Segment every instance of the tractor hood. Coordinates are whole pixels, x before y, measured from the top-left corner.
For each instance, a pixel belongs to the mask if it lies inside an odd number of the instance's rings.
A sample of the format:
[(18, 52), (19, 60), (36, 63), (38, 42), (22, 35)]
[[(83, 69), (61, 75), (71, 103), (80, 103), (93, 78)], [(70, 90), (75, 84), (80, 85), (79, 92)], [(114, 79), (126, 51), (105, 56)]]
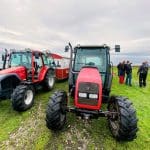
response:
[(97, 83), (101, 83), (101, 77), (99, 72), (97, 68), (95, 67), (83, 67), (80, 71), (78, 75), (77, 81), (80, 82), (88, 82)]
[[(101, 76), (98, 69), (95, 67), (91, 67), (92, 66), (88, 67), (83, 67), (80, 71), (78, 75), (76, 83), (75, 96), (75, 106), (78, 108), (90, 109), (95, 110), (99, 110), (101, 106), (102, 98), (102, 81)], [(94, 96), (96, 95), (96, 98), (92, 98), (91, 95)], [(78, 95), (80, 94), (79, 93), (84, 95), (83, 97)]]
[(18, 76), (21, 80), (25, 80), (26, 78), (26, 68), (23, 66), (19, 66), (17, 67), (13, 67), (5, 69), (0, 71), (0, 75), (4, 75), (2, 76), (13, 73), (14, 75), (14, 73), (18, 75)]

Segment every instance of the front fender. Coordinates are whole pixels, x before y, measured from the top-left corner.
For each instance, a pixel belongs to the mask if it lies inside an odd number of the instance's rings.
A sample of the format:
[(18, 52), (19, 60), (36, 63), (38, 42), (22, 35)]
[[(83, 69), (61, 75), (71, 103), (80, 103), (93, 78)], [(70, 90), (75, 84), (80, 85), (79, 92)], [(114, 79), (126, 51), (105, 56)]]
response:
[(6, 98), (10, 98), (10, 97), (12, 93), (14, 88), (18, 85), (20, 85), (18, 84), (22, 81), (21, 80), (18, 75), (14, 73), (11, 73), (6, 75), (4, 74), (5, 75), (0, 75), (0, 99)]

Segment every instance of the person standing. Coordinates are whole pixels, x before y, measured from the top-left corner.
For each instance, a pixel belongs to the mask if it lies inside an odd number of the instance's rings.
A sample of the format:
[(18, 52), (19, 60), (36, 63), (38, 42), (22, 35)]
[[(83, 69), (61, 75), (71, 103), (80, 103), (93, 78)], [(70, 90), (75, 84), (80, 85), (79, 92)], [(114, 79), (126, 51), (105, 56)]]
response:
[(126, 75), (126, 79), (125, 84), (131, 86), (132, 86), (131, 82), (132, 78), (132, 66), (131, 65), (132, 63), (128, 61), (127, 62), (125, 66)]
[(144, 86), (145, 88), (146, 84), (146, 80), (148, 71), (148, 64), (145, 62), (143, 62), (141, 66), (139, 68), (137, 73), (139, 76), (139, 85), (140, 87)]
[(120, 76), (120, 74), (121, 62), (119, 62), (119, 64), (117, 66), (118, 76)]
[(146, 77), (147, 79), (148, 70), (149, 66), (147, 61), (145, 61), (146, 73)]
[(119, 71), (119, 83), (122, 84), (124, 83), (125, 73), (125, 61), (124, 61), (120, 64)]

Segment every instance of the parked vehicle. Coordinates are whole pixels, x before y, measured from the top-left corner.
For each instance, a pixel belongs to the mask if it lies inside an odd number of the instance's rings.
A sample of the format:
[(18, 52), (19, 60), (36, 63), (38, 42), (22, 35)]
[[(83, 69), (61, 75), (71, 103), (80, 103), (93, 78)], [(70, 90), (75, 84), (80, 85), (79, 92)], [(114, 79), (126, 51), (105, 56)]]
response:
[(54, 59), (56, 68), (55, 71), (56, 75), (56, 79), (60, 80), (67, 79), (69, 75), (69, 58), (65, 57), (63, 57), (57, 54), (52, 53), (50, 54), (53, 59)]
[[(15, 111), (24, 111), (28, 109), (33, 105), (34, 101), (35, 91), (39, 86), (43, 86), (44, 89), (48, 91), (52, 89), (54, 85), (55, 81), (55, 73), (54, 69), (50, 66), (48, 62), (48, 58), (46, 54), (42, 52), (28, 49), (24, 49), (26, 50), (11, 50), (8, 54), (1, 57), (6, 59), (3, 59), (3, 63), (8, 65), (6, 68), (4, 64), (4, 68), (0, 72), (0, 99), (4, 99), (11, 98), (12, 105)], [(7, 63), (5, 62), (8, 61)]]
[[(137, 121), (136, 112), (132, 105), (132, 104), (128, 98), (120, 96), (109, 96), (111, 88), (112, 80), (112, 66), (110, 62), (110, 47), (106, 45), (96, 46), (83, 46), (79, 45), (72, 49), (72, 46), (69, 42), (69, 46), (66, 46), (66, 51), (71, 50), (70, 66), (69, 75), (69, 95), (72, 95), (74, 98), (74, 106), (69, 106), (69, 99), (68, 94), (64, 91), (57, 91), (50, 97), (48, 105), (46, 112), (46, 124), (49, 129), (54, 130), (59, 130), (63, 128), (66, 122), (66, 117), (67, 112), (71, 112), (77, 114), (75, 115), (80, 116), (84, 119), (96, 118), (101, 117), (107, 117), (108, 123), (113, 136), (118, 140), (132, 140), (136, 138), (136, 133), (138, 129), (137, 126)], [(103, 111), (100, 107), (103, 105), (103, 101), (107, 102), (107, 110)], [(120, 46), (116, 44), (115, 48), (116, 52), (120, 52)]]

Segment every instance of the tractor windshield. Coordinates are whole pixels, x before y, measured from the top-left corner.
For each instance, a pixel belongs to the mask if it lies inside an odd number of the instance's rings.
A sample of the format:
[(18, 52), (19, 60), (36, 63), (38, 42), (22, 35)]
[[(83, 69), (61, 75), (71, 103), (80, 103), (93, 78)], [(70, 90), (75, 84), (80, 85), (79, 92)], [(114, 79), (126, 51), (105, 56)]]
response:
[(27, 68), (31, 68), (31, 60), (32, 56), (31, 58), (31, 53), (27, 52), (13, 52), (11, 55), (10, 62), (9, 66), (11, 67), (20, 66), (25, 66)]
[(106, 55), (106, 49), (104, 48), (77, 48), (76, 51), (74, 66), (74, 71), (80, 71), (80, 69), (84, 66), (94, 66), (98, 68), (99, 72), (104, 73), (106, 72), (106, 60), (107, 62)]

